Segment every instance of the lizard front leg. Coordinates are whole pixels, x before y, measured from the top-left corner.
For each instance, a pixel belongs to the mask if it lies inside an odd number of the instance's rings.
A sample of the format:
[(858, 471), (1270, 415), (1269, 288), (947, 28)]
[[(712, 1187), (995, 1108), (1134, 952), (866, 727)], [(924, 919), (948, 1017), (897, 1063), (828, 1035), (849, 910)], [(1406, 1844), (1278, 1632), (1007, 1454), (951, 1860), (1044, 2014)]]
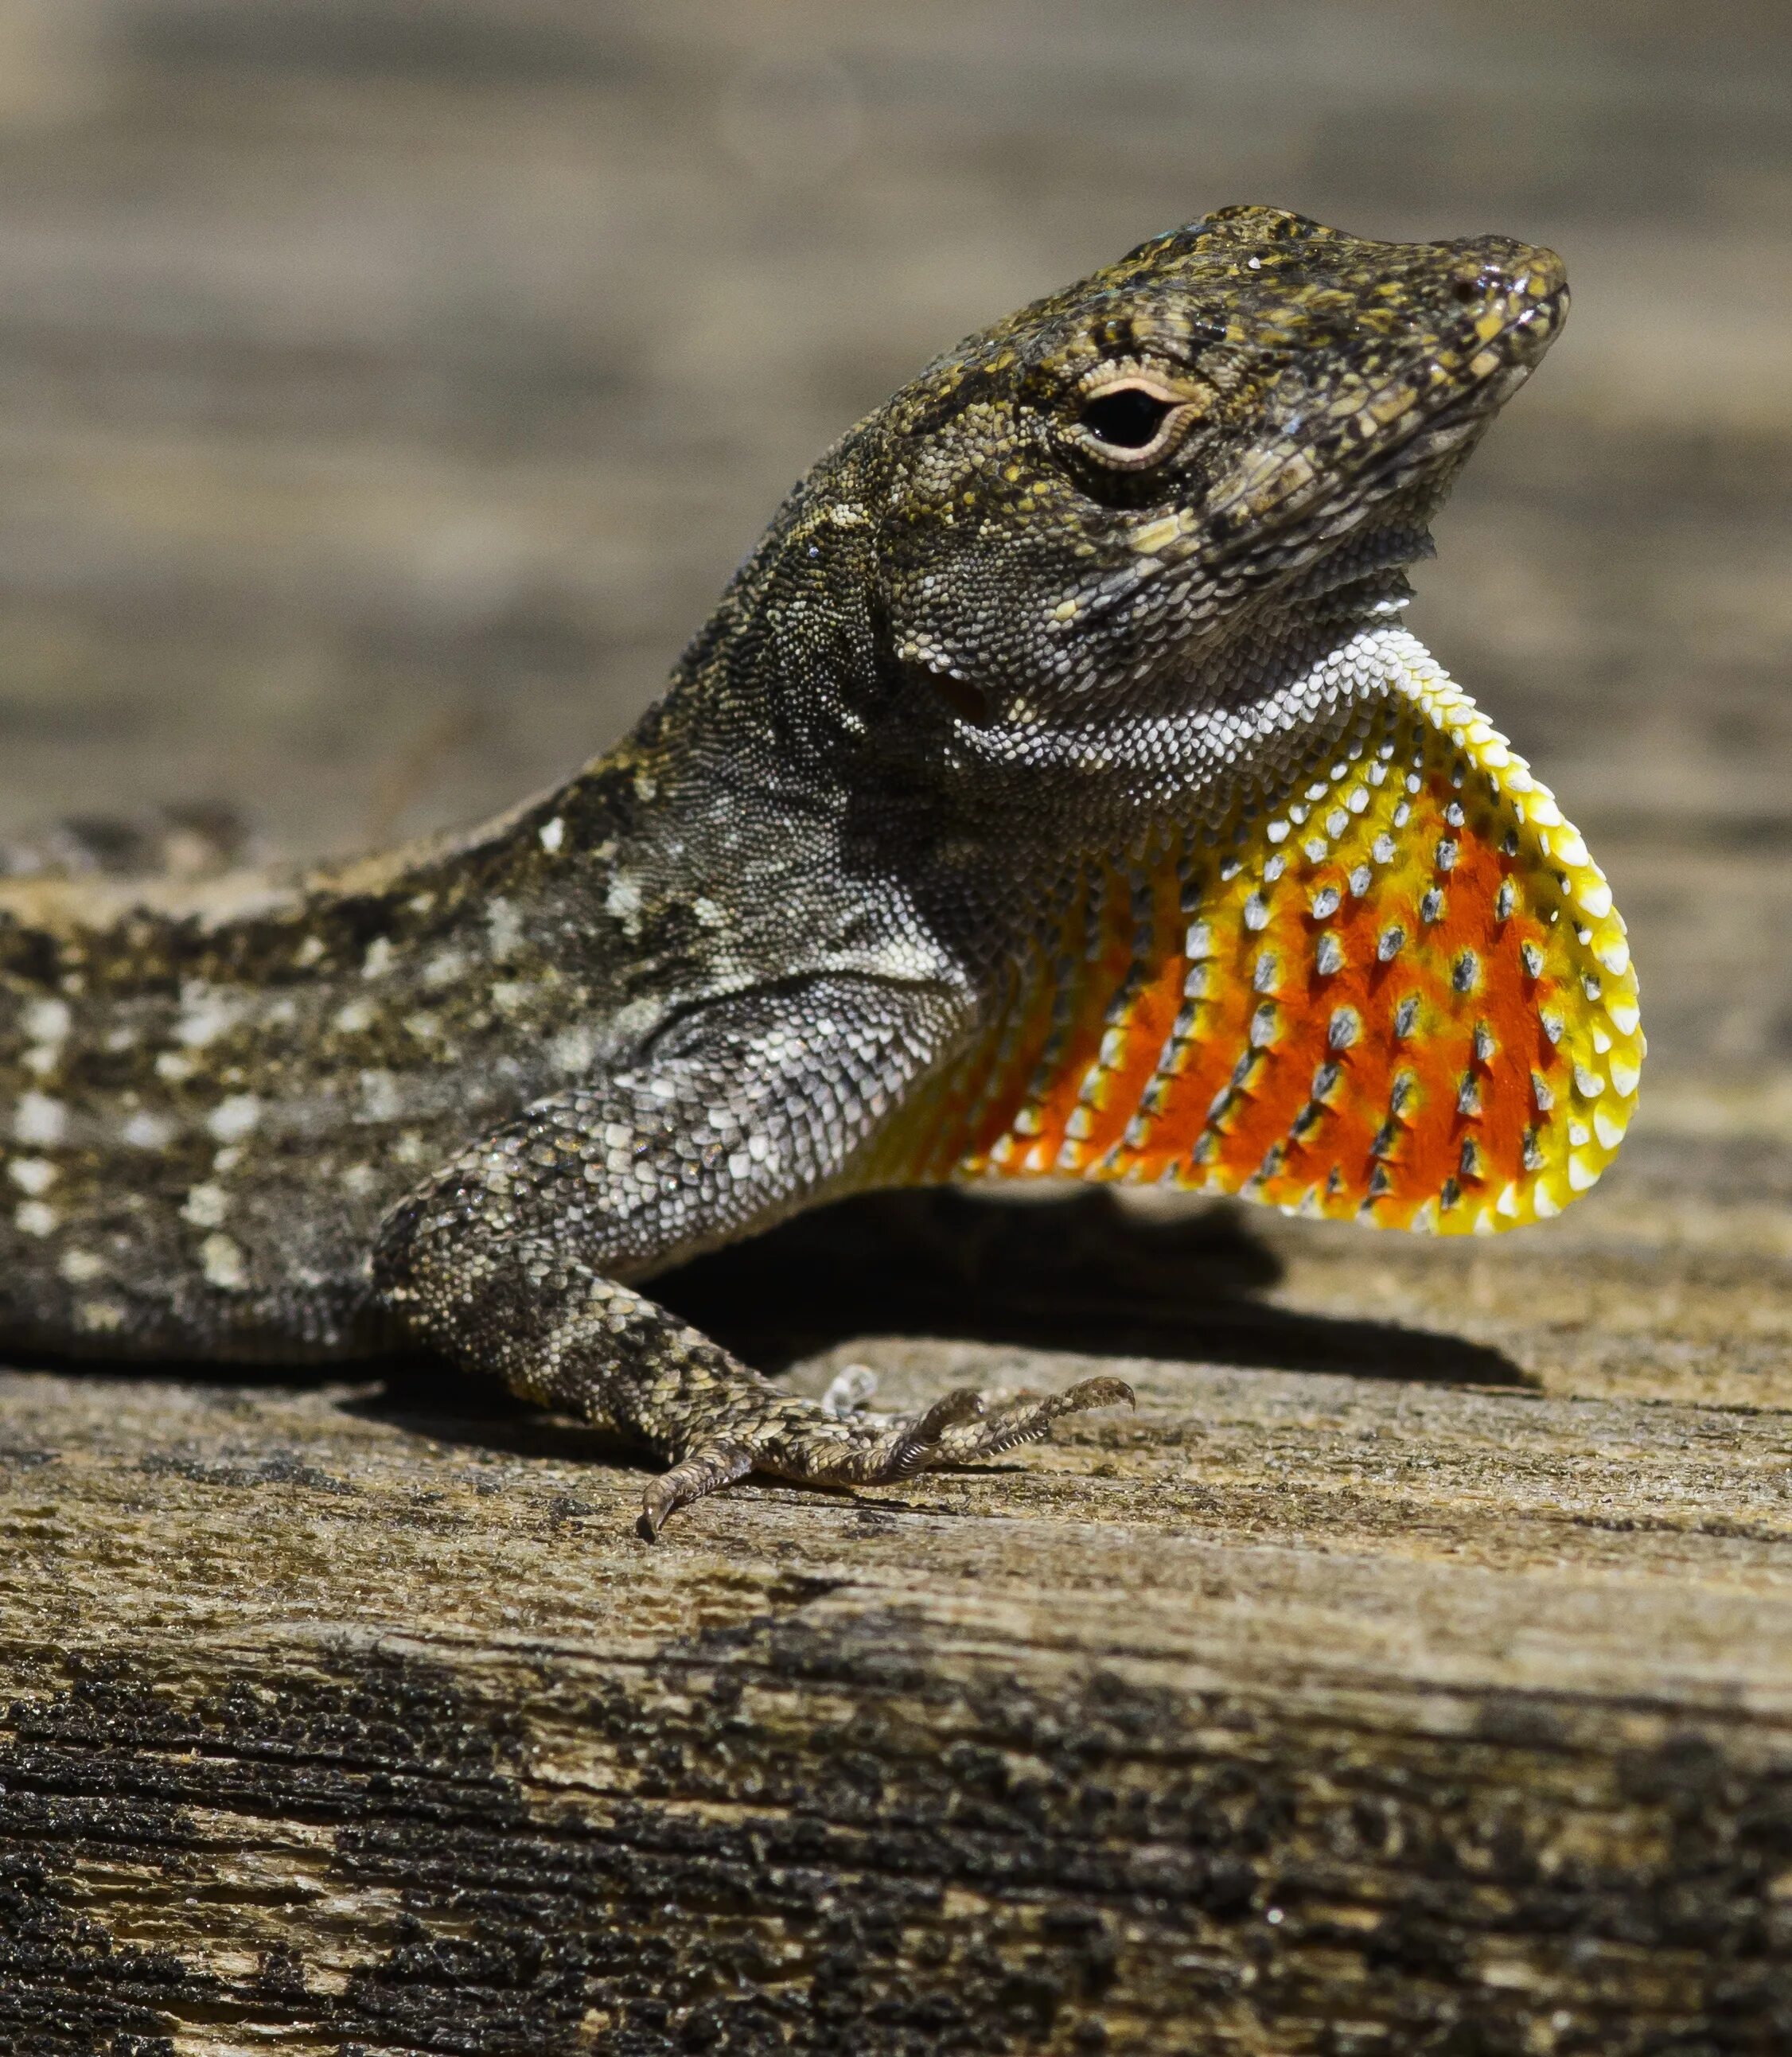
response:
[(645, 1492), (640, 1527), (651, 1538), (677, 1508), (755, 1471), (831, 1485), (883, 1482), (993, 1453), (1044, 1434), (1061, 1413), (1132, 1398), (1122, 1381), (1096, 1378), (1048, 1399), (1025, 1394), (994, 1401), (961, 1389), (913, 1419), (862, 1421), (783, 1390), (626, 1282), (850, 1186), (854, 1162), (914, 1080), (949, 1046), (957, 1028), (954, 1002), (937, 991), (834, 977), (720, 1001), (685, 1019), (630, 1070), (541, 1101), (482, 1138), (394, 1211), (383, 1227), (373, 1268), (378, 1291), (414, 1335), (472, 1369), (493, 1373), (523, 1396), (632, 1434), (672, 1463)]

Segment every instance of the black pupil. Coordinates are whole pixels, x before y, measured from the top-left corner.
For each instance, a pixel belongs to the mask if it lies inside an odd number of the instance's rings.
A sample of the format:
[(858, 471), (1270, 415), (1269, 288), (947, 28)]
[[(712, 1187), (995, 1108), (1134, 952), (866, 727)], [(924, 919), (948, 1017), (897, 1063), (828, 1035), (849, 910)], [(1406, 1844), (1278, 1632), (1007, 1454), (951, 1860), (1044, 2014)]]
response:
[(1120, 447), (1138, 449), (1152, 442), (1172, 405), (1140, 387), (1124, 387), (1094, 398), (1084, 408), (1082, 420), (1090, 432), (1101, 441)]

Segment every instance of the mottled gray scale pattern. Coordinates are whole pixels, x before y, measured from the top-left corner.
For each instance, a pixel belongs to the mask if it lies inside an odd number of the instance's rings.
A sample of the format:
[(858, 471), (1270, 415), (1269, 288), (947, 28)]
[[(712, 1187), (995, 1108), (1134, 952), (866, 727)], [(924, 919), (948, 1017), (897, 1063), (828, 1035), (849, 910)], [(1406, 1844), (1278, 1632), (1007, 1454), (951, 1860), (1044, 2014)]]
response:
[(335, 1356), (414, 1339), (550, 1404), (629, 1429), (673, 1467), (647, 1493), (644, 1525), (753, 1468), (850, 1484), (990, 1453), (1041, 1433), (1064, 1412), (1128, 1397), (1109, 1380), (1053, 1397), (953, 1394), (907, 1421), (785, 1396), (640, 1292), (655, 1270), (854, 1186), (920, 1175), (929, 1092), (970, 1047), (995, 1046), (1038, 970), (1038, 940), (1107, 857), (1183, 841), (1322, 749), (1351, 719), (1330, 654), (1400, 612), (1434, 510), (1477, 436), (1542, 354), (1566, 306), (1560, 261), (1501, 238), (1409, 246), (1366, 242), (1269, 208), (1232, 208), (1146, 244), (1115, 265), (965, 341), (842, 438), (792, 492), (634, 735), (561, 789), (467, 836), (290, 877), (224, 869), (203, 835), (166, 845), (170, 876), (140, 881), (105, 854), (153, 846), (93, 834), (9, 864), (0, 891), (0, 1328), (15, 1344), (109, 1354)]

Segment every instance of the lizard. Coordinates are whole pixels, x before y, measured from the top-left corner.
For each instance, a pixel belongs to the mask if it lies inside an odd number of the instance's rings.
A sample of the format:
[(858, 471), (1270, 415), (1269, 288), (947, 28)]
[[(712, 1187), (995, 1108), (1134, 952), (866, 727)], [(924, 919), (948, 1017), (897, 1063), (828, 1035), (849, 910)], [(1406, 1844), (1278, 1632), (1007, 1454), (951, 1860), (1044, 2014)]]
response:
[(974, 1462), (1132, 1393), (1105, 1376), (1050, 1395), (955, 1389), (910, 1417), (790, 1393), (679, 1319), (644, 1290), (656, 1273), (835, 1196), (881, 1187), (1049, 1177), (1163, 1184), (1385, 1227), (1486, 1233), (1559, 1214), (1611, 1161), (1635, 1104), (1643, 1044), (1626, 933), (1604, 878), (1547, 790), (1401, 621), (1433, 515), (1480, 437), (1560, 331), (1568, 297), (1560, 259), (1505, 237), (1382, 243), (1269, 207), (1232, 206), (1179, 228), (961, 342), (839, 438), (790, 493), (650, 709), (622, 742), (557, 787), (476, 828), (352, 859), (141, 877), (18, 873), (0, 882), (0, 1338), (61, 1355), (315, 1362), (418, 1345), (543, 1405), (623, 1433), (660, 1458), (639, 1520), (650, 1540), (675, 1510), (753, 1472), (839, 1488)]

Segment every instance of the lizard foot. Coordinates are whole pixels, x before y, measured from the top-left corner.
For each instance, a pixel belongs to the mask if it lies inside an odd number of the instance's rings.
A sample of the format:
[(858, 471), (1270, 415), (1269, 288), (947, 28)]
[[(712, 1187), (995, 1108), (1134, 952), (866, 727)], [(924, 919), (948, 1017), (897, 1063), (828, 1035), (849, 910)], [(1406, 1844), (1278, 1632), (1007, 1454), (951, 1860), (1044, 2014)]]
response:
[(987, 1395), (970, 1389), (955, 1389), (916, 1417), (889, 1417), (852, 1413), (833, 1417), (824, 1437), (805, 1433), (802, 1422), (785, 1428), (762, 1446), (755, 1468), (801, 1480), (846, 1484), (873, 1484), (899, 1481), (926, 1470), (977, 1461), (1047, 1436), (1053, 1422), (1069, 1413), (1115, 1405), (1136, 1405), (1132, 1387), (1116, 1377), (1097, 1377), (1083, 1381), (1053, 1396), (1024, 1390)]
[(942, 1437), (930, 1461), (930, 1468), (983, 1460), (1048, 1435), (1052, 1424), (1065, 1414), (1121, 1404), (1136, 1409), (1136, 1397), (1128, 1383), (1112, 1377), (1101, 1377), (1083, 1381), (1054, 1395), (1041, 1396), (1025, 1389), (1008, 1394), (985, 1406), (978, 1417), (956, 1426)]
[(741, 1445), (719, 1442), (700, 1448), (649, 1484), (644, 1493), (642, 1510), (636, 1524), (637, 1532), (645, 1541), (654, 1541), (668, 1519), (678, 1508), (739, 1480), (754, 1469), (753, 1452)]
[(987, 1397), (969, 1388), (950, 1391), (918, 1416), (889, 1418), (786, 1401), (777, 1420), (756, 1433), (703, 1444), (647, 1488), (637, 1527), (644, 1540), (654, 1540), (673, 1512), (755, 1471), (808, 1484), (842, 1487), (896, 1483), (927, 1470), (977, 1461), (1046, 1436), (1053, 1423), (1066, 1414), (1108, 1405), (1137, 1404), (1131, 1387), (1118, 1378), (1096, 1377), (1047, 1397), (1025, 1391)]
[(842, 1486), (906, 1479), (938, 1461), (936, 1453), (946, 1434), (975, 1421), (985, 1409), (981, 1396), (968, 1388), (949, 1392), (919, 1417), (870, 1425), (835, 1416), (808, 1403), (782, 1399), (771, 1421), (755, 1433), (704, 1444), (646, 1488), (637, 1528), (645, 1540), (652, 1540), (675, 1511), (757, 1470), (805, 1482)]

